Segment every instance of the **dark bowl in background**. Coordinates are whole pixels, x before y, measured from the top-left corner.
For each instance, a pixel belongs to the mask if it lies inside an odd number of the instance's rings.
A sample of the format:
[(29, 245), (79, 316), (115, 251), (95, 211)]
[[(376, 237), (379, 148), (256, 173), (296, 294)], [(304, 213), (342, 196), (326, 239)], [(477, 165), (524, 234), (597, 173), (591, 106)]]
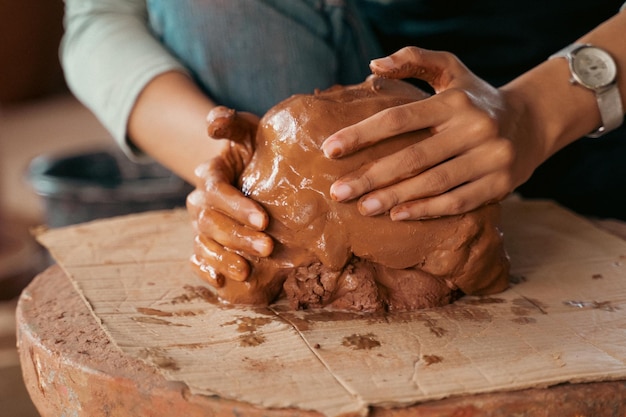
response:
[(65, 155), (42, 155), (32, 160), (28, 172), (28, 180), (37, 194), (43, 198), (47, 226), (54, 228), (104, 218), (146, 211), (184, 207), (186, 197), (192, 189), (190, 185), (157, 163), (136, 163), (128, 159), (121, 151), (108, 149), (84, 153)]

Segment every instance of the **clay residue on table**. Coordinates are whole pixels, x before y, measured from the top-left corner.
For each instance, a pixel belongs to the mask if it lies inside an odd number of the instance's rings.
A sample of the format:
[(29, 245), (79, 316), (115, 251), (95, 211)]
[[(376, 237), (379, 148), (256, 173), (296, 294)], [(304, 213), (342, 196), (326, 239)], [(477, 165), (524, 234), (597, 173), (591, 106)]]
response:
[(344, 337), (342, 344), (343, 346), (359, 350), (369, 350), (381, 346), (381, 344), (374, 334), (370, 333), (365, 334), (353, 334), (349, 336)]
[(241, 189), (268, 210), (271, 220), (267, 232), (275, 239), (275, 248), (271, 258), (251, 259), (252, 276), (245, 282), (228, 281), (217, 293), (223, 300), (237, 304), (270, 304), (283, 293), (290, 301), (293, 309), (328, 307), (343, 310), (370, 311), (407, 311), (449, 304), (463, 294), (494, 294), (508, 287), (509, 264), (499, 227), (500, 205), (490, 204), (466, 214), (429, 220), (392, 222), (387, 214), (365, 217), (358, 212), (357, 202), (339, 203), (330, 198), (329, 188), (336, 179), (370, 161), (395, 152), (428, 137), (429, 132), (421, 131), (393, 137), (350, 156), (335, 160), (327, 159), (320, 149), (322, 142), (331, 134), (391, 106), (397, 106), (423, 99), (428, 95), (405, 82), (372, 77), (362, 84), (346, 87), (337, 87), (310, 95), (296, 95), (275, 106), (261, 119), (253, 158), (240, 179)]

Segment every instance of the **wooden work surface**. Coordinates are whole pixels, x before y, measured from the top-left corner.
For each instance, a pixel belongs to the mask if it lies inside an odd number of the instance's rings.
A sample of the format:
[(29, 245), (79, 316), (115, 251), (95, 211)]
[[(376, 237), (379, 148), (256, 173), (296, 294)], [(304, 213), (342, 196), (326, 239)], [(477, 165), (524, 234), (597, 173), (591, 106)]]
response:
[[(17, 314), (19, 352), (25, 381), (31, 397), (42, 417), (72, 416), (77, 417), (170, 417), (174, 416), (197, 417), (262, 417), (307, 417), (320, 416), (319, 413), (294, 409), (268, 410), (244, 403), (207, 396), (191, 394), (185, 384), (168, 381), (156, 370), (142, 361), (124, 354), (112, 344), (68, 278), (58, 266), (53, 266), (35, 279), (20, 297)], [(615, 381), (559, 385), (542, 389), (534, 389), (457, 397), (400, 408), (373, 407), (371, 417), (400, 417), (409, 416), (432, 417), (483, 417), (510, 416), (525, 417), (556, 416), (562, 417), (575, 416), (612, 417), (626, 415), (626, 381)]]
[[(625, 243), (564, 210), (547, 203), (507, 202), (504, 226), (513, 265), (512, 289), (492, 297), (467, 297), (450, 306), (403, 315), (373, 316), (286, 311), (280, 305), (267, 309), (224, 308), (211, 299), (187, 267), (191, 231), (183, 212), (164, 212), (103, 221), (45, 233), (40, 238), (63, 267), (47, 270), (23, 293), (18, 310), (20, 349), (27, 384), (44, 417), (63, 415), (172, 415), (225, 415), (334, 415), (364, 413), (401, 415), (420, 412), (423, 416), (570, 415), (624, 415), (626, 408), (626, 348)], [(97, 408), (116, 412), (97, 414)]]

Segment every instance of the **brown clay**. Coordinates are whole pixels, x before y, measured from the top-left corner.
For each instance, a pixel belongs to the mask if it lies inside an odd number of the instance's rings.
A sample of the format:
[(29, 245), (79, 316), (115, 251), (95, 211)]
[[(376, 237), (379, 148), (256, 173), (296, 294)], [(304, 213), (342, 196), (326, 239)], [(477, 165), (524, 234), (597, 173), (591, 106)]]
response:
[(392, 222), (387, 214), (367, 218), (358, 212), (356, 202), (340, 203), (330, 199), (329, 187), (339, 177), (355, 170), (367, 162), (389, 154), (428, 137), (429, 133), (425, 131), (399, 135), (344, 158), (331, 160), (325, 157), (320, 148), (323, 141), (334, 132), (387, 108), (427, 98), (424, 92), (402, 81), (371, 77), (363, 83), (346, 87), (336, 87), (309, 95), (295, 95), (272, 108), (262, 119), (257, 133), (254, 156), (239, 180), (242, 190), (264, 206), (271, 218), (267, 231), (275, 240), (275, 249), (270, 258), (251, 259), (252, 268), (251, 277), (245, 282), (227, 281), (217, 294), (229, 303), (270, 304), (283, 292), (290, 300), (293, 308), (312, 308), (327, 307), (364, 311), (405, 311), (448, 304), (463, 294), (494, 294), (507, 288), (509, 264), (498, 225), (500, 206), (492, 204), (462, 215), (423, 221)]

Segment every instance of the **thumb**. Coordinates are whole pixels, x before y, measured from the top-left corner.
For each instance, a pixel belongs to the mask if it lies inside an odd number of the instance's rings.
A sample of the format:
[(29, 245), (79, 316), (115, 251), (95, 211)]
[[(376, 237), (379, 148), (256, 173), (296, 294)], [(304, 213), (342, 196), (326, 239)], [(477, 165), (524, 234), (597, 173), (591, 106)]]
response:
[(370, 69), (378, 76), (397, 79), (414, 78), (427, 82), (437, 93), (456, 86), (460, 79), (472, 73), (465, 66), (453, 53), (429, 50), (412, 46), (401, 49), (388, 56), (370, 61)]
[(247, 143), (255, 134), (259, 123), (254, 123), (246, 113), (240, 113), (230, 108), (223, 106), (216, 106), (211, 110), (207, 116), (207, 123), (208, 135), (214, 139), (227, 139), (237, 143)]

